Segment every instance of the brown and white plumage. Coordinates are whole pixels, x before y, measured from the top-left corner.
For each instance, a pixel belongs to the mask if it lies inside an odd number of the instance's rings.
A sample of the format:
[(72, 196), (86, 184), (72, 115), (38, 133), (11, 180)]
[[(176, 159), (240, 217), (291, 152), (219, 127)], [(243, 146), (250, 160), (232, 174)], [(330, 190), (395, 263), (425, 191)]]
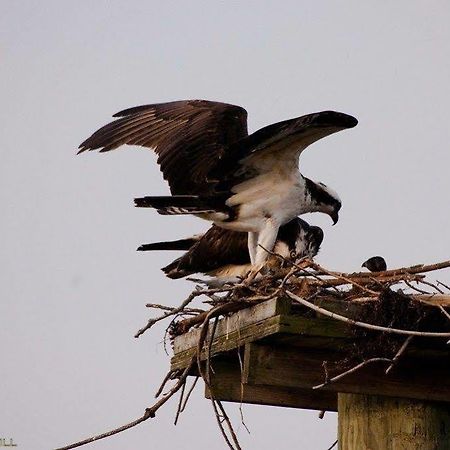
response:
[(323, 184), (314, 182), (302, 176), (298, 170), (298, 158), (302, 151), (315, 141), (341, 130), (357, 125), (357, 119), (343, 113), (328, 111), (311, 114), (270, 125), (248, 136), (246, 111), (238, 106), (202, 100), (188, 100), (143, 106), (125, 110), (116, 114), (117, 120), (101, 128), (80, 145), (80, 152), (91, 150), (110, 151), (124, 144), (144, 146), (155, 150), (164, 178), (168, 181), (172, 196), (146, 197), (135, 200), (137, 206), (156, 208), (161, 214), (193, 214), (210, 221), (221, 227), (236, 231), (249, 232), (248, 245), (252, 262), (262, 263), (268, 255), (261, 248), (273, 249), (279, 227), (301, 214), (308, 212), (322, 212), (330, 215), (336, 223), (341, 202), (335, 192)]
[[(162, 269), (169, 278), (182, 278), (193, 274), (200, 273), (225, 281), (233, 280), (237, 277), (243, 277), (252, 269), (247, 244), (247, 233), (228, 230), (214, 225), (205, 234), (194, 236), (190, 238), (142, 245), (137, 249), (141, 251), (156, 250), (183, 250), (187, 252)], [(280, 227), (274, 248), (274, 252), (291, 261), (306, 257), (313, 258), (318, 252), (323, 239), (323, 232), (319, 227), (311, 226), (306, 222), (298, 218), (295, 219)]]

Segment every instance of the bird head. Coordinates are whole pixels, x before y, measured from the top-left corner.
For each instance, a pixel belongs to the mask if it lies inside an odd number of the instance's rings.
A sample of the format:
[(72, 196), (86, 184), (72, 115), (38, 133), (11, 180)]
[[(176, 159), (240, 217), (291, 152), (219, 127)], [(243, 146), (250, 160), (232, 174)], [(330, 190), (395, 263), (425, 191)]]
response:
[(315, 182), (305, 177), (306, 187), (307, 191), (311, 198), (312, 208), (312, 212), (320, 212), (330, 215), (334, 225), (339, 221), (339, 213), (342, 203), (337, 192), (323, 183), (319, 182)]
[(365, 261), (361, 266), (367, 268), (369, 271), (374, 272), (378, 272), (387, 270), (387, 266), (386, 262), (384, 258), (380, 256), (374, 256)]
[(318, 252), (323, 239), (323, 232), (321, 228), (315, 226), (311, 226), (306, 222), (300, 218), (296, 218), (281, 227), (280, 227), (276, 243), (274, 248), (274, 252), (280, 254), (285, 258), (294, 261), (306, 257), (313, 258)]

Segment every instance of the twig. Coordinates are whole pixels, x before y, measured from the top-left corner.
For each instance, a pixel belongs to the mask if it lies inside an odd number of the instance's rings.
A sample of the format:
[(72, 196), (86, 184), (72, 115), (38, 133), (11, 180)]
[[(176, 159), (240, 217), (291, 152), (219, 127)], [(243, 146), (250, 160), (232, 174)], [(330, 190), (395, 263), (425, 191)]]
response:
[(450, 313), (448, 313), (442, 305), (437, 305), (445, 316), (450, 320)]
[(185, 382), (182, 387), (178, 404), (176, 414), (174, 421), (174, 425), (177, 425), (178, 419), (181, 412), (181, 409), (183, 401), (184, 393), (186, 385), (186, 379)]
[[(175, 309), (177, 309), (177, 307), (171, 307), (159, 304), (149, 303), (144, 306), (148, 307), (146, 308), (159, 309), (172, 312)], [(203, 309), (195, 308), (184, 308), (183, 311), (185, 313), (201, 313), (205, 311)]]
[(393, 358), (392, 362), (385, 372), (386, 375), (391, 371), (397, 362), (400, 357), (405, 351), (407, 347), (413, 338), (413, 336), (408, 336)]
[(421, 294), (428, 295), (432, 295), (431, 293), (423, 290), (419, 288), (412, 285), (409, 281), (405, 280), (404, 279), (405, 284), (412, 289), (417, 292)]
[(229, 418), (220, 400), (215, 400), (222, 414), (222, 416), (227, 424), (229, 430), (237, 450), (242, 450), (240, 445), (233, 427)]
[(357, 272), (352, 274), (342, 273), (343, 272), (327, 271), (334, 276), (344, 276), (349, 278), (354, 277), (358, 277), (362, 278), (369, 277), (373, 277), (378, 279), (390, 276), (394, 276), (404, 274), (420, 274), (432, 271), (440, 270), (446, 268), (450, 267), (450, 260), (442, 262), (428, 265), (417, 265), (396, 269), (384, 271), (376, 272)]
[(185, 409), (188, 401), (196, 385), (199, 378), (199, 376), (196, 376), (195, 379), (186, 395), (180, 411), (181, 413), (184, 412)]
[(378, 362), (392, 362), (392, 360), (387, 358), (373, 358), (366, 360), (350, 369), (336, 376), (331, 378), (323, 383), (312, 387), (314, 390), (322, 388), (341, 379), (341, 378), (355, 372), (366, 365), (371, 363)]
[(450, 286), (449, 286), (446, 284), (438, 280), (437, 279), (437, 284), (438, 284), (442, 286), (448, 290), (450, 291)]
[(306, 300), (301, 298), (289, 291), (285, 292), (291, 299), (319, 313), (331, 318), (353, 325), (372, 330), (396, 334), (411, 336), (446, 338), (450, 337), (450, 332), (425, 332), (392, 328), (385, 327), (371, 324), (354, 320), (322, 308)]
[(171, 372), (170, 370), (165, 376), (160, 386), (156, 392), (155, 394), (155, 398), (159, 397), (159, 396), (163, 390), (168, 381), (170, 380), (173, 374), (172, 370)]
[(178, 381), (171, 389), (171, 390), (153, 405), (149, 408), (146, 408), (144, 415), (137, 419), (129, 423), (105, 433), (97, 435), (67, 446), (56, 449), (57, 450), (68, 450), (82, 446), (114, 435), (136, 426), (150, 418), (154, 418), (158, 409), (166, 403), (183, 385), (196, 359), (192, 358), (190, 363), (183, 372)]
[(425, 284), (435, 289), (438, 293), (443, 294), (444, 294), (444, 291), (443, 291), (434, 284), (428, 281), (424, 280), (420, 280), (420, 284), (421, 283)]
[(374, 291), (360, 284), (348, 277), (344, 274), (339, 274), (335, 272), (329, 271), (318, 264), (313, 262), (312, 261), (311, 266), (316, 270), (324, 273), (327, 275), (333, 276), (357, 287), (368, 293), (375, 295), (379, 295), (379, 292)]
[[(209, 375), (208, 358), (210, 358), (211, 350), (211, 346), (214, 338), (215, 326), (213, 326), (210, 337), (209, 346), (207, 352), (207, 362), (206, 373), (203, 372), (201, 365), (201, 355), (203, 347), (208, 331), (209, 326), (209, 321), (212, 317), (216, 317), (221, 314), (227, 305), (228, 304), (217, 306), (210, 310), (204, 320), (203, 323), (197, 347), (196, 357), (198, 369), (199, 372), (210, 392), (211, 400), (218, 424), (221, 432), (227, 444), (231, 450), (241, 450), (241, 448), (229, 418), (220, 402), (214, 398), (213, 389), (212, 391)], [(223, 427), (218, 409), (220, 409), (222, 416), (227, 424), (228, 429), (231, 435), (234, 445), (230, 441)]]
[(230, 287), (224, 288), (218, 288), (203, 290), (198, 290), (194, 291), (183, 301), (179, 307), (176, 307), (171, 310), (166, 312), (160, 316), (156, 318), (149, 319), (146, 325), (137, 332), (134, 337), (137, 338), (139, 337), (149, 329), (156, 323), (170, 316), (175, 315), (183, 311), (186, 306), (194, 300), (198, 296), (216, 293), (224, 292), (228, 292), (236, 289), (244, 285), (235, 285)]
[[(243, 364), (240, 350), (238, 347), (237, 354), (238, 352), (238, 357), (240, 369), (240, 397), (239, 408), (241, 423), (244, 427), (246, 430), (249, 435), (250, 431), (246, 424), (244, 419), (243, 408), (242, 409), (243, 403), (243, 391), (244, 387), (243, 378)], [(240, 337), (239, 335), (239, 339), (240, 341)]]
[(338, 444), (338, 440), (336, 438), (335, 442), (326, 450), (331, 450)]

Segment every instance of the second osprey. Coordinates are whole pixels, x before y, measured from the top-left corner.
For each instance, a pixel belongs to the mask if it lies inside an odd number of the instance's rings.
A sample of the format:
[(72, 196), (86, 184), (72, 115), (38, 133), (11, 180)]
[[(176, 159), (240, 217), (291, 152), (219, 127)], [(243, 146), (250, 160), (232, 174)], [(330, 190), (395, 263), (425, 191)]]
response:
[(249, 135), (247, 131), (247, 112), (239, 106), (202, 100), (187, 100), (129, 108), (114, 115), (118, 119), (101, 128), (80, 145), (80, 152), (98, 149), (102, 152), (112, 150), (124, 144), (144, 146), (155, 150), (164, 177), (170, 185), (171, 196), (146, 197), (135, 199), (136, 206), (156, 208), (160, 214), (193, 214), (226, 229), (248, 232), (248, 247), (252, 264), (261, 265), (268, 255), (265, 249), (272, 250), (280, 227), (299, 215), (310, 212), (328, 213), (336, 224), (341, 203), (337, 194), (325, 185), (306, 178), (298, 171), (298, 157), (304, 149), (317, 140), (341, 130), (356, 126), (357, 119), (341, 112), (327, 111), (315, 113), (269, 125)]

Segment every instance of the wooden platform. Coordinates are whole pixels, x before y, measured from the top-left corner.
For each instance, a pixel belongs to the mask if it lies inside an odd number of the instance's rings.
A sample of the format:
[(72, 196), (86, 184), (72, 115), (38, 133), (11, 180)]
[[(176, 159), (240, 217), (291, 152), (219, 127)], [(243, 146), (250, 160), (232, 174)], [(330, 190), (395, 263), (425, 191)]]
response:
[[(291, 304), (291, 300), (283, 298), (271, 300), (240, 311), (218, 321), (211, 346), (212, 386), (215, 398), (226, 401), (332, 411), (337, 411), (337, 393), (368, 394), (424, 400), (450, 402), (450, 346), (442, 339), (431, 339), (415, 338), (392, 371), (385, 375), (386, 363), (374, 363), (362, 369), (320, 389), (313, 390), (312, 387), (325, 381), (324, 361), (329, 368), (347, 358), (367, 337), (360, 337), (351, 326), (342, 322), (312, 315), (308, 318)], [(174, 339), (174, 355), (171, 361), (171, 369), (181, 369), (186, 367), (195, 353), (200, 330), (195, 329)], [(345, 312), (347, 316), (352, 316), (352, 308), (359, 309), (361, 305), (351, 305), (347, 302), (331, 302), (323, 306), (336, 312)], [(201, 356), (205, 360), (205, 350)]]

